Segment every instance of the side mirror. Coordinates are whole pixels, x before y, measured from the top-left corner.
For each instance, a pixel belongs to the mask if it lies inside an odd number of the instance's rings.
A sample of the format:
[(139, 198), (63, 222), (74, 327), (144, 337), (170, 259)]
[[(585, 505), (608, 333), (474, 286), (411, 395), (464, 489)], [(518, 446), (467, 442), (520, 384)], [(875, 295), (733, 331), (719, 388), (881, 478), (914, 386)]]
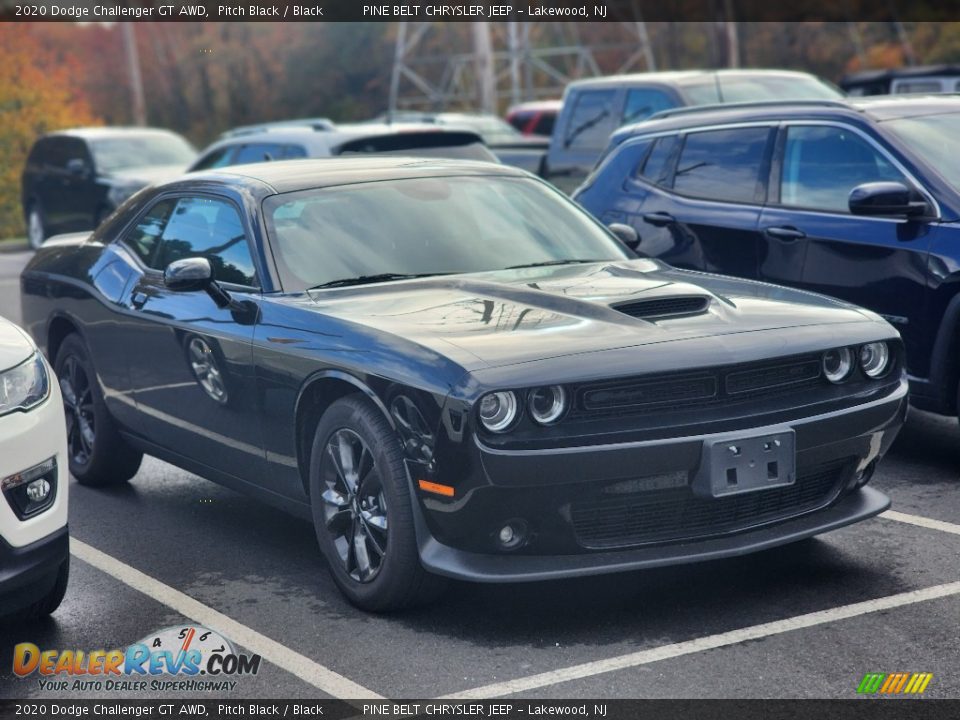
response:
[(916, 217), (926, 215), (929, 209), (926, 202), (911, 199), (912, 193), (907, 186), (899, 182), (873, 182), (859, 185), (851, 190), (848, 201), (849, 210), (853, 215), (870, 216), (903, 217)]
[(89, 168), (87, 162), (80, 158), (75, 158), (68, 160), (66, 167), (67, 171), (72, 175), (79, 177), (87, 176), (89, 172)]
[(632, 250), (636, 250), (642, 240), (636, 230), (631, 226), (619, 223), (610, 223), (607, 227), (622, 243)]
[(213, 272), (212, 267), (208, 259), (200, 257), (195, 257), (174, 261), (167, 266), (164, 272), (164, 283), (167, 288), (176, 292), (188, 292), (207, 289), (213, 281)]

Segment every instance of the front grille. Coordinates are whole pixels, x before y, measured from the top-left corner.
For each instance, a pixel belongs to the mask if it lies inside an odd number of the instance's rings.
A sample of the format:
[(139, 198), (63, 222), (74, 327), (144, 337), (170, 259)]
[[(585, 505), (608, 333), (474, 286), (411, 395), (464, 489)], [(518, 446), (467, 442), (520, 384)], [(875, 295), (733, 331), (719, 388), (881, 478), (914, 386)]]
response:
[(851, 461), (842, 460), (800, 470), (796, 481), (793, 485), (716, 498), (695, 497), (688, 485), (636, 493), (631, 497), (622, 496), (612, 499), (574, 503), (570, 507), (572, 524), (578, 543), (587, 549), (608, 549), (654, 543), (678, 541), (720, 535), (795, 516), (825, 505), (836, 496)]
[(668, 406), (672, 408), (713, 405), (718, 403), (739, 401), (773, 393), (802, 392), (821, 381), (820, 354), (808, 354), (778, 360), (707, 369), (688, 373), (673, 373), (612, 382), (584, 385), (578, 388), (574, 414), (595, 416), (627, 408), (641, 410), (649, 407)]
[(661, 319), (673, 316), (678, 316), (696, 314), (704, 312), (709, 304), (709, 298), (701, 296), (667, 297), (636, 301), (612, 306), (616, 310), (636, 318), (645, 319)]

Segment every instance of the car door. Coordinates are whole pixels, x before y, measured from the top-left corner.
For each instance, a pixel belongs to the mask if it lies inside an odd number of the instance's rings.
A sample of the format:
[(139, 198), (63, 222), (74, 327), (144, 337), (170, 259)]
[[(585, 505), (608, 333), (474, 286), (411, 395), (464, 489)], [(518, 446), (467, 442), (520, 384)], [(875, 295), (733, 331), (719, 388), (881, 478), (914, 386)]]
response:
[(767, 173), (775, 131), (771, 125), (762, 125), (712, 129), (659, 138), (635, 174), (626, 181), (625, 193), (633, 199), (631, 207), (625, 208), (629, 222), (641, 236), (640, 250), (677, 266), (750, 278), (756, 278), (760, 243), (758, 224), (761, 208), (765, 198)]
[(616, 88), (574, 90), (568, 101), (571, 108), (569, 114), (562, 113), (563, 124), (557, 128), (551, 140), (545, 177), (562, 191), (569, 194), (580, 184), (593, 167), (604, 148), (611, 133), (617, 127), (618, 111), (622, 91)]
[[(244, 480), (261, 480), (264, 460), (251, 355), (251, 344), (260, 301), (258, 279), (240, 207), (227, 198), (208, 195), (176, 195), (160, 198), (138, 221), (123, 242), (146, 266), (127, 296), (133, 316), (122, 351), (128, 353), (129, 375), (138, 412), (137, 432), (164, 450)], [(205, 291), (173, 292), (165, 287), (162, 271), (173, 261), (199, 256), (210, 260), (215, 278), (235, 300), (233, 307), (219, 307)]]
[(762, 278), (826, 294), (866, 307), (884, 316), (900, 330), (908, 349), (920, 345), (925, 297), (927, 259), (934, 225), (923, 221), (851, 215), (847, 204), (851, 189), (865, 182), (894, 181), (903, 183), (934, 205), (919, 185), (888, 151), (864, 132), (844, 124), (796, 122), (783, 126), (772, 171), (774, 189), (760, 219), (765, 243), (760, 266)]

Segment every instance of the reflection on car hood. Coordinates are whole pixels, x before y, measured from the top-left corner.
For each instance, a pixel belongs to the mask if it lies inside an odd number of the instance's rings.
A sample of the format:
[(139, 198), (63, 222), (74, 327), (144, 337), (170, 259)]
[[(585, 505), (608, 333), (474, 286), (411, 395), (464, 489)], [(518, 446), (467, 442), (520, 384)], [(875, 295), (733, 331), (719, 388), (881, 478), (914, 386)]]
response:
[(0, 317), (0, 372), (7, 370), (20, 364), (30, 357), (34, 351), (34, 346), (25, 333), (12, 323)]
[[(310, 293), (320, 311), (435, 347), (439, 339), (463, 349), (488, 366), (662, 342), (783, 328), (844, 323), (883, 322), (857, 308), (822, 296), (767, 284), (675, 269), (658, 261), (644, 259), (523, 269), (413, 280)], [(704, 298), (705, 309), (694, 314), (639, 319), (613, 307), (647, 300), (677, 298)]]
[(163, 165), (159, 166), (153, 166), (137, 167), (103, 173), (103, 175), (118, 184), (140, 185), (145, 186), (175, 179), (186, 171), (186, 165)]

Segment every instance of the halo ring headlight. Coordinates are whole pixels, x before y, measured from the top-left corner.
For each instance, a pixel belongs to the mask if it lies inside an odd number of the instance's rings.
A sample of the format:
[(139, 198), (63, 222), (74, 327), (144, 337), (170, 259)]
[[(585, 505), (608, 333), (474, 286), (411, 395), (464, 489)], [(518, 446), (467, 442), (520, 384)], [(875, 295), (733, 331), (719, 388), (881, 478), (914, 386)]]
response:
[(495, 433), (504, 432), (512, 426), (518, 415), (518, 404), (516, 394), (511, 391), (499, 391), (485, 395), (479, 402), (479, 415), (482, 425), (488, 430)]
[(865, 375), (872, 379), (877, 379), (883, 376), (888, 370), (890, 366), (891, 355), (888, 344), (885, 342), (880, 341), (865, 344), (860, 348), (859, 357), (860, 365)]
[(824, 375), (830, 382), (835, 383), (843, 382), (850, 374), (853, 368), (853, 355), (849, 348), (838, 348), (829, 350), (823, 353), (821, 362)]
[(535, 388), (530, 392), (528, 401), (530, 414), (534, 421), (542, 425), (547, 425), (557, 422), (563, 415), (567, 408), (567, 396), (564, 387), (557, 385)]

